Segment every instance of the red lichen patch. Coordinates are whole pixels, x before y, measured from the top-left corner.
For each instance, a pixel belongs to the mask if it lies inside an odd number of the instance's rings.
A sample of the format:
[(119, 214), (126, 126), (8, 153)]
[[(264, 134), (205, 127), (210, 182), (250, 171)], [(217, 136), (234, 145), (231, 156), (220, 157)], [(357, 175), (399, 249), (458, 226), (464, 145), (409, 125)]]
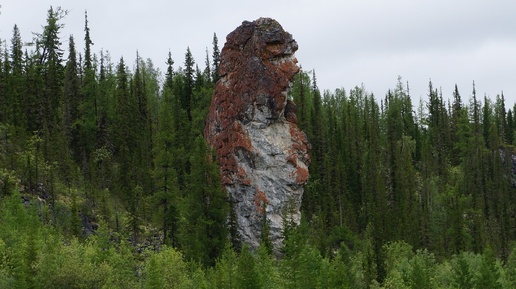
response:
[(292, 154), (297, 154), (300, 159), (308, 166), (310, 163), (310, 153), (309, 155), (310, 147), (306, 134), (298, 128), (297, 124), (290, 123), (290, 133), (292, 142), (292, 147), (289, 152)]
[(300, 69), (296, 64), (297, 63), (297, 59), (295, 58), (291, 61), (284, 61), (280, 63), (279, 62), (278, 69), (280, 70), (286, 75), (294, 75), (298, 73)]
[(253, 147), (251, 141), (248, 134), (244, 131), (240, 122), (234, 122), (233, 125), (232, 129), (233, 133), (230, 137), (231, 137), (230, 141), (232, 148), (236, 148), (240, 147), (250, 151), (252, 151)]
[(263, 191), (256, 189), (257, 192), (254, 198), (254, 203), (259, 214), (263, 214), (265, 213), (266, 205), (270, 203), (270, 202), (267, 198), (265, 193)]
[(298, 184), (306, 184), (308, 181), (309, 176), (309, 172), (306, 168), (299, 166), (297, 168), (296, 174), (296, 178), (295, 183)]
[(265, 51), (271, 55), (280, 55), (284, 49), (284, 45), (281, 43), (276, 43), (274, 44), (267, 44), (264, 49)]
[(248, 177), (247, 173), (246, 172), (242, 167), (239, 167), (238, 166), (236, 175), (241, 184), (243, 184), (249, 186), (251, 185), (251, 181)]
[(298, 157), (297, 154), (293, 153), (292, 153), (288, 155), (286, 159), (288, 163), (292, 164), (293, 166), (297, 166), (297, 161)]
[[(299, 70), (296, 58), (292, 55), (298, 48), (297, 44), (290, 34), (284, 30), (275, 20), (267, 18), (261, 18), (253, 22), (245, 22), (227, 36), (225, 44), (221, 52), (219, 71), (221, 79), (217, 82), (207, 118), (204, 133), (205, 138), (210, 146), (214, 148), (220, 168), (222, 184), (227, 185), (241, 184), (246, 185), (253, 185), (243, 169), (239, 165), (235, 156), (242, 149), (250, 152), (254, 151), (252, 144), (244, 125), (257, 119), (255, 114), (262, 114), (259, 119), (278, 120), (284, 115), (289, 124), (293, 145), (289, 152), (289, 161), (296, 167), (298, 160), (304, 161), (309, 160), (307, 136), (297, 128), (297, 118), (295, 104), (286, 98), (286, 93), (294, 76)], [(271, 115), (262, 115), (267, 112)]]

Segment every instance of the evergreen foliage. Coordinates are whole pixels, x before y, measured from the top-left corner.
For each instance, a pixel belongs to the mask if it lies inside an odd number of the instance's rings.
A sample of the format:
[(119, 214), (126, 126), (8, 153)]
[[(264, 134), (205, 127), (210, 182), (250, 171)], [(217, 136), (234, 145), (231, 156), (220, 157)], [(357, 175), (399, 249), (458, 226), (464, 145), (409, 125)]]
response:
[(19, 29), (15, 24), (9, 47), (2, 48), (0, 60), (0, 288), (514, 288), (516, 284), (516, 195), (514, 170), (516, 106), (506, 106), (504, 93), (492, 98), (478, 98), (474, 82), (468, 101), (455, 85), (453, 95), (443, 95), (430, 80), (427, 97), (414, 108), (408, 85), (398, 79), (395, 88), (378, 98), (359, 87), (320, 92), (314, 71), (302, 71), (295, 77), (289, 97), (297, 103), (299, 125), (307, 134), (312, 146), (311, 176), (302, 199), (302, 226), (296, 227), (285, 211), (285, 238), (280, 256), (273, 255), (265, 214), (261, 247), (254, 252), (240, 245), (231, 201), (221, 187), (219, 172), (212, 153), (201, 136), (219, 70), (220, 50), (214, 33), (211, 61), (207, 50), (204, 71), (198, 68), (188, 47), (183, 66), (175, 69), (172, 53), (168, 54), (163, 82), (160, 71), (138, 54), (132, 70), (122, 58), (114, 65), (106, 51), (95, 54), (85, 13), (84, 53), (76, 51), (75, 38), (71, 36), (64, 51), (61, 33), (66, 10), (50, 8), (41, 33), (35, 33), (35, 47), (24, 51)]

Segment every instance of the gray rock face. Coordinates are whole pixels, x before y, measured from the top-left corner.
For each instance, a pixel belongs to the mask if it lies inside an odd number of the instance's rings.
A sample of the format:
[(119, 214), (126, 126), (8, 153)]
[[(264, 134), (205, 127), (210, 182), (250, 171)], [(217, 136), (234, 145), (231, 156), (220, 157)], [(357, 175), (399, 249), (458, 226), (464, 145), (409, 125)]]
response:
[(227, 41), (221, 53), (221, 80), (217, 83), (207, 119), (204, 135), (207, 141), (215, 150), (220, 167), (223, 185), (233, 201), (240, 238), (252, 248), (258, 247), (266, 218), (270, 226), (270, 237), (274, 250), (278, 252), (282, 244), (283, 221), (286, 211), (294, 222), (298, 223), (300, 219), (300, 208), (304, 184), (308, 181), (309, 147), (305, 134), (297, 128), (297, 121), (295, 104), (286, 98), (292, 77), (299, 71), (293, 54), (297, 49), (297, 43), (275, 20), (268, 18), (261, 18), (253, 22), (245, 22), (227, 37)]
[(306, 179), (301, 180), (298, 171), (302, 174), (309, 171), (304, 161), (297, 161), (295, 165), (290, 161), (291, 152), (294, 142), (290, 133), (290, 125), (285, 122), (276, 122), (264, 127), (258, 127), (251, 123), (242, 128), (248, 135), (251, 142), (252, 151), (238, 150), (235, 156), (238, 165), (249, 179), (249, 185), (245, 183), (238, 183), (226, 187), (228, 191), (233, 197), (237, 214), (240, 235), (244, 241), (254, 247), (258, 247), (263, 225), (263, 214), (265, 214), (270, 225), (270, 237), (275, 249), (281, 248), (284, 213), (291, 213), (288, 217), (298, 224), (300, 220), (300, 214), (299, 210), (301, 203), (303, 191), (303, 185)]

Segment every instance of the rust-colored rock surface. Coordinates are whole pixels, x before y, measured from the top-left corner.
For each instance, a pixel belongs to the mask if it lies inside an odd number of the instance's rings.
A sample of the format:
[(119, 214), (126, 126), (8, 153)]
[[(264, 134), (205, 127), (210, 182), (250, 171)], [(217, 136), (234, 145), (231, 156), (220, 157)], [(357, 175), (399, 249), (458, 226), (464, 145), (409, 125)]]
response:
[(297, 126), (296, 105), (287, 98), (290, 82), (299, 70), (294, 53), (298, 48), (297, 44), (290, 34), (284, 30), (278, 22), (269, 18), (261, 18), (252, 22), (246, 21), (227, 36), (226, 42), (221, 52), (220, 71), (221, 78), (217, 83), (207, 119), (204, 134), (207, 141), (215, 150), (220, 167), (222, 184), (232, 198), (237, 219), (238, 229), (241, 239), (253, 248), (258, 247), (263, 225), (264, 213), (270, 225), (270, 237), (276, 251), (282, 244), (283, 214), (290, 208), (290, 216), (295, 222), (299, 222), (303, 185), (308, 181), (309, 147), (306, 136)]

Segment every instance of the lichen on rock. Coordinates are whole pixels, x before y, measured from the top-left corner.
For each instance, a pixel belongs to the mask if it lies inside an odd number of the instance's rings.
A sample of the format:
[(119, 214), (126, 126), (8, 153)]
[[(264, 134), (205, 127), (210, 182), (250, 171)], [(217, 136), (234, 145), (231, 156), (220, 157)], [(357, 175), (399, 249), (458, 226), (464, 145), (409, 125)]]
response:
[(208, 116), (204, 133), (205, 138), (215, 151), (220, 168), (222, 184), (233, 202), (240, 238), (252, 248), (258, 247), (263, 226), (264, 213), (270, 225), (270, 238), (276, 253), (282, 245), (283, 220), (288, 207), (289, 218), (299, 223), (301, 199), (303, 194), (303, 186), (308, 180), (309, 146), (306, 136), (297, 126), (296, 108), (294, 103), (288, 99), (288, 92), (292, 79), (299, 70), (294, 54), (298, 47), (291, 34), (285, 31), (277, 21), (269, 18), (261, 18), (252, 22), (246, 21), (227, 36), (226, 41), (221, 53), (219, 74), (221, 78), (216, 85)]

